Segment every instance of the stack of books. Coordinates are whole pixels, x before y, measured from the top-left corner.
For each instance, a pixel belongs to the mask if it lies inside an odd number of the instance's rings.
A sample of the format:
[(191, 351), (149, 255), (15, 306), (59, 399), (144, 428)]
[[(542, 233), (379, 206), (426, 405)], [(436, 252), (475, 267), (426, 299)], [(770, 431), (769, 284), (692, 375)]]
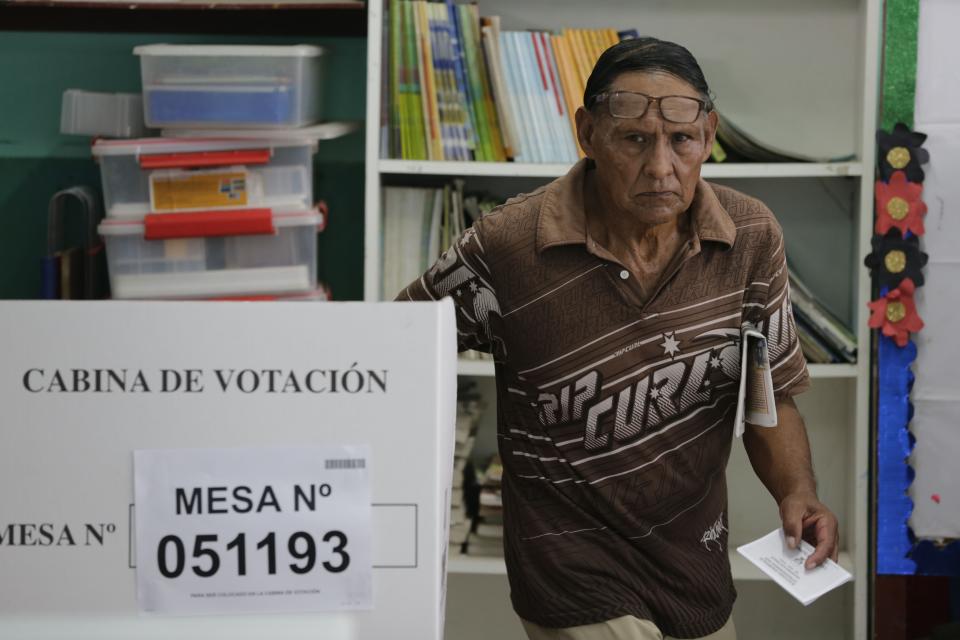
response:
[(496, 200), (478, 195), (464, 193), (464, 180), (457, 179), (440, 188), (398, 187), (384, 187), (382, 197), (383, 232), (381, 236), (382, 274), (382, 299), (391, 300), (408, 285), (423, 274), (455, 240), (476, 220), (500, 203)]
[(839, 363), (856, 363), (857, 345), (856, 336), (828, 309), (818, 300), (795, 272), (791, 269), (789, 273), (791, 298), (801, 348), (808, 362), (820, 364)]
[(449, 540), (449, 555), (461, 555), (475, 519), (468, 513), (466, 495), (468, 488), (467, 479), (475, 472), (470, 462), (470, 457), (475, 443), (477, 427), (482, 411), (480, 396), (470, 388), (476, 384), (471, 382), (461, 387), (458, 391), (457, 420), (456, 424), (453, 484), (451, 496), (451, 510)]
[(385, 38), (385, 101), (381, 116), (383, 156), (419, 160), (551, 162), (574, 162), (580, 154), (575, 138), (574, 114), (581, 101), (586, 80), (602, 51), (635, 32), (619, 34), (613, 29), (566, 29), (558, 35), (543, 31), (501, 31), (499, 16), (481, 18), (478, 5), (420, 0), (390, 0)]
[(495, 454), (487, 465), (480, 479), (480, 487), (478, 511), (474, 529), (469, 535), (466, 545), (466, 552), (468, 556), (491, 557), (503, 557), (503, 523), (501, 486), (503, 469), (499, 456)]

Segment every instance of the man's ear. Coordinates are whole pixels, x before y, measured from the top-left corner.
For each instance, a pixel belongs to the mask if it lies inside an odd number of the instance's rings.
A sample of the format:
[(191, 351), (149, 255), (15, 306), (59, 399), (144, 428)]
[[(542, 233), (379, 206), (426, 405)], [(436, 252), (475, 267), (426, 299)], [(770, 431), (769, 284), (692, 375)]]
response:
[(596, 123), (594, 115), (581, 106), (576, 110), (575, 117), (578, 142), (587, 157), (593, 159), (593, 149), (592, 140), (594, 136), (596, 128)]
[(719, 113), (714, 109), (707, 114), (705, 129), (705, 148), (702, 162), (706, 162), (710, 158), (716, 136), (719, 120)]

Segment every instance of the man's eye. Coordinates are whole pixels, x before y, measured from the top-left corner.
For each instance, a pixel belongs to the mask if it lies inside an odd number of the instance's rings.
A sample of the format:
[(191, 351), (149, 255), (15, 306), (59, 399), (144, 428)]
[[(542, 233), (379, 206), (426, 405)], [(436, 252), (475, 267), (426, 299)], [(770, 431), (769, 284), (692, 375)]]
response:
[(673, 141), (676, 143), (683, 143), (692, 140), (692, 137), (686, 134), (682, 133), (674, 133), (673, 136)]
[(626, 136), (627, 141), (638, 143), (642, 143), (645, 141), (645, 137), (640, 134), (630, 134)]

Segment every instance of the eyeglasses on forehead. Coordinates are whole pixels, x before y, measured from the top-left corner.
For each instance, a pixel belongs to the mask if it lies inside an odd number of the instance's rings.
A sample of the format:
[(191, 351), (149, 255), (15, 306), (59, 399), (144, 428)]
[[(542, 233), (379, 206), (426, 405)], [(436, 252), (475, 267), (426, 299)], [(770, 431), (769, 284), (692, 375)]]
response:
[(627, 91), (613, 91), (598, 94), (594, 99), (591, 106), (595, 106), (601, 103), (606, 103), (611, 116), (618, 118), (642, 118), (653, 103), (657, 103), (662, 117), (669, 122), (685, 124), (695, 122), (701, 113), (713, 109), (705, 101), (688, 96), (675, 95), (654, 97), (642, 93)]

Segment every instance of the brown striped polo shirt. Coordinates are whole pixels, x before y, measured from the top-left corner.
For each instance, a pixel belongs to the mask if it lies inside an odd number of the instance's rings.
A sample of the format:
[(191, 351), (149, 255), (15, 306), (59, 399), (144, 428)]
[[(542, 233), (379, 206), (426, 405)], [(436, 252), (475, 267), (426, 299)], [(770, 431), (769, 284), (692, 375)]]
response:
[(546, 627), (578, 626), (630, 615), (655, 622), (665, 634), (682, 638), (708, 635), (721, 627), (730, 615), (735, 597), (727, 552), (728, 525), (725, 468), (731, 448), (739, 367), (739, 341), (742, 322), (758, 325), (768, 337), (775, 393), (783, 397), (803, 390), (809, 383), (790, 308), (782, 231), (764, 203), (729, 188), (700, 181), (690, 211), (691, 237), (652, 295), (636, 290), (633, 275), (587, 235), (582, 195), (588, 161), (581, 161), (565, 176), (531, 193), (513, 198), (468, 229), (428, 272), (399, 295), (398, 300), (428, 300), (450, 295), (455, 300), (460, 348), (492, 351), (496, 364), (499, 451), (503, 462), (504, 545), (513, 606), (521, 617)]

